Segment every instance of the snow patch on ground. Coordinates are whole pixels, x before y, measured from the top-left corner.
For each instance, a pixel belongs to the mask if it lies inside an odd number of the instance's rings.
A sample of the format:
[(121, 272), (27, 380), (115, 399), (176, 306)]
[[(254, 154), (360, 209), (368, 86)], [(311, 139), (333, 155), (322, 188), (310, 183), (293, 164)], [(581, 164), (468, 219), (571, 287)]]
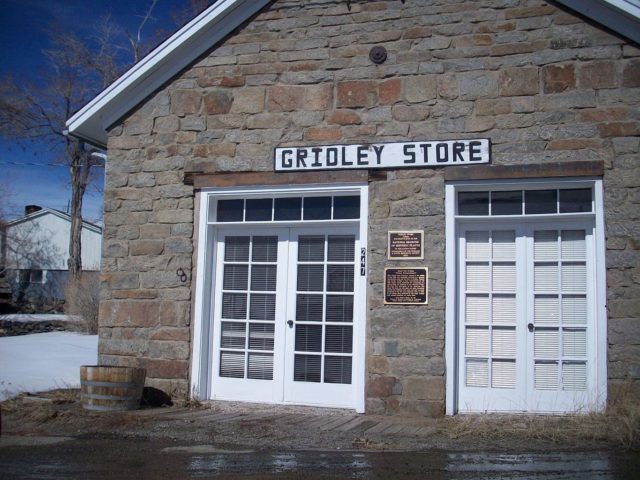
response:
[(21, 322), (25, 323), (30, 322), (49, 322), (53, 321), (80, 322), (81, 317), (72, 315), (56, 314), (9, 314), (5, 315), (0, 315), (0, 323), (4, 321), (11, 322)]
[(97, 353), (98, 335), (85, 335), (69, 332), (51, 332), (0, 338), (0, 401), (11, 397), (23, 392), (35, 392), (68, 387), (78, 388), (80, 384), (79, 366), (84, 365), (95, 365), (97, 361)]

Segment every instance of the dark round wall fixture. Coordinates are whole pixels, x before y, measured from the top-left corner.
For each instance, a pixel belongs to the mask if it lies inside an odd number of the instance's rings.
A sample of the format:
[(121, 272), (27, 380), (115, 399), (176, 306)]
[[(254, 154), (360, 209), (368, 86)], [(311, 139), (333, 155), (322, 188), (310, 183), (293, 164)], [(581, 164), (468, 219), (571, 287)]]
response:
[(369, 57), (372, 62), (376, 64), (382, 64), (387, 58), (387, 52), (385, 48), (381, 46), (376, 46), (371, 49), (369, 53)]

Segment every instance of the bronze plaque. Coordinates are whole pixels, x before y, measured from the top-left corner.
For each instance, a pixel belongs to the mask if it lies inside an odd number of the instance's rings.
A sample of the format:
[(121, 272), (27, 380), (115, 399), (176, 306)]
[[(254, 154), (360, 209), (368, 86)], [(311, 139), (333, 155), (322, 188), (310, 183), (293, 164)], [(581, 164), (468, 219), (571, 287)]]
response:
[(428, 268), (386, 268), (384, 282), (384, 304), (428, 304), (427, 288), (428, 278)]
[(423, 231), (388, 231), (388, 259), (392, 260), (415, 259), (424, 259), (423, 238)]

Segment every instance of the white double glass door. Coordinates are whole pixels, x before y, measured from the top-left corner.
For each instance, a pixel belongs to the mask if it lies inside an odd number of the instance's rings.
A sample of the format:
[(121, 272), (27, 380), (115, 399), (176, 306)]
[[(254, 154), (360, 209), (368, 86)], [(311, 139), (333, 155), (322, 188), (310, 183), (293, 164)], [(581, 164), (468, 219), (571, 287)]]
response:
[(595, 402), (595, 307), (594, 226), (592, 221), (501, 222), (493, 220), (491, 224), (466, 222), (460, 225), (458, 239), (458, 411), (465, 412), (504, 411), (509, 412), (571, 412), (591, 409)]
[(356, 255), (360, 248), (357, 227), (325, 227), (319, 228), (219, 228), (216, 239), (214, 302), (212, 392), (212, 398), (259, 402), (304, 404), (355, 408), (357, 393), (354, 387), (354, 333), (363, 321), (362, 307), (356, 297), (358, 287)]

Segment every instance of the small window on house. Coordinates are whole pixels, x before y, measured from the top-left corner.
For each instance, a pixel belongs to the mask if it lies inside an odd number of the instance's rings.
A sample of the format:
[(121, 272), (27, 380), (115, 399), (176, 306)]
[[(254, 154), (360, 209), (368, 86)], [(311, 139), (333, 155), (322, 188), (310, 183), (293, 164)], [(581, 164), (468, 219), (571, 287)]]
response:
[(44, 278), (44, 274), (43, 270), (37, 269), (30, 269), (26, 270), (19, 270), (18, 281), (21, 283), (43, 283)]

